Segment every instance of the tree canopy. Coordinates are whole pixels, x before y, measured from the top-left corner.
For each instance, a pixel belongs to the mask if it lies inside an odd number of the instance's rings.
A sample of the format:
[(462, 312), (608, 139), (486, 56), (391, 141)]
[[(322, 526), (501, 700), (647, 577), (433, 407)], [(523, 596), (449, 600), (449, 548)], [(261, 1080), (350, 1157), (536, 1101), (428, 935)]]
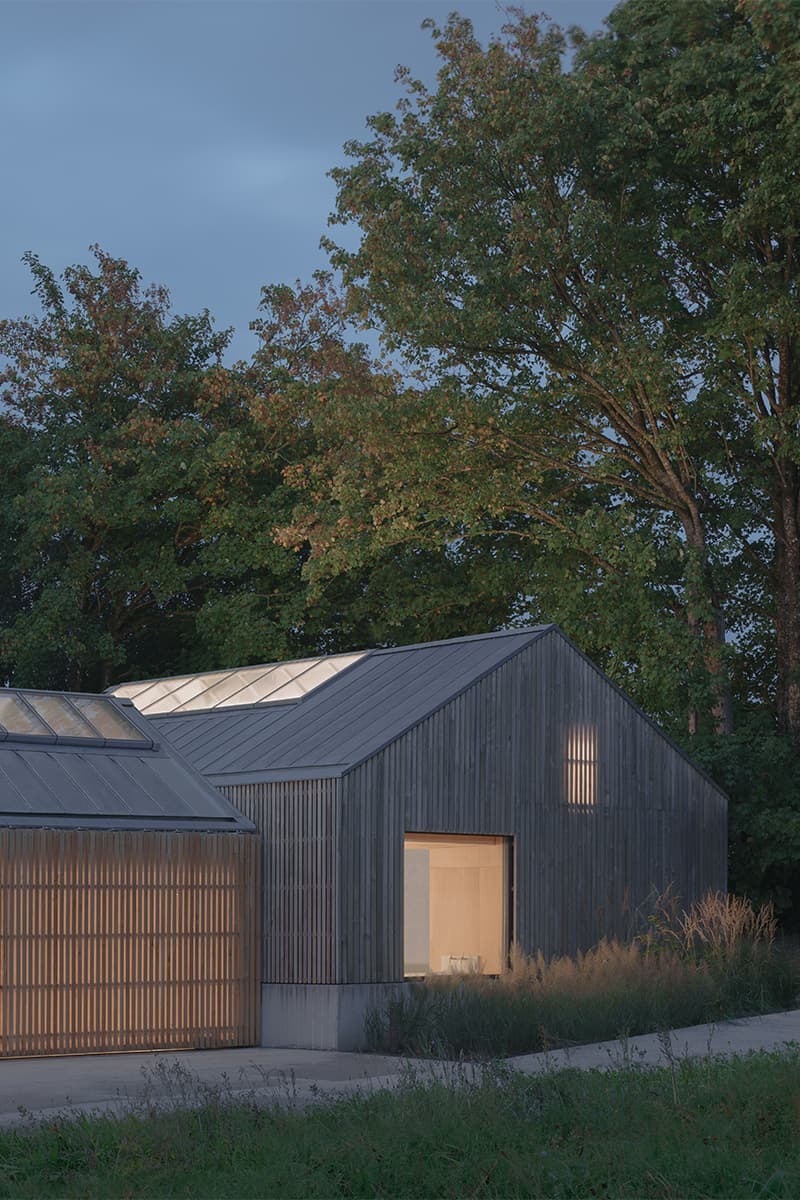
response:
[[(797, 146), (799, 6), (716, 0), (627, 0), (615, 9), (602, 36), (565, 35), (539, 18), (520, 14), (487, 48), (478, 43), (469, 21), (454, 14), (443, 29), (430, 26), (441, 64), (435, 89), (400, 71), (405, 93), (396, 111), (370, 117), (371, 139), (347, 145), (351, 163), (332, 172), (339, 191), (334, 222), (357, 225), (357, 248), (328, 247), (346, 283), (351, 311), (370, 324), (425, 383), (375, 413), (351, 404), (349, 419), (370, 431), (370, 466), (356, 465), (374, 487), (373, 520), (387, 542), (402, 543), (436, 527), (447, 539), (479, 540), (498, 523), (530, 547), (518, 591), (536, 600), (563, 596), (577, 623), (590, 614), (604, 628), (605, 660), (634, 692), (644, 667), (626, 631), (654, 621), (681, 688), (692, 728), (732, 729), (732, 686), (739, 704), (773, 703), (780, 727), (800, 739), (800, 615), (796, 412), (798, 400), (796, 235), (799, 198), (789, 149)], [(328, 482), (340, 491), (336, 526), (305, 525), (321, 562), (346, 563), (359, 549), (343, 531), (353, 492), (338, 472)], [(450, 487), (454, 462), (467, 482), (462, 495)], [(433, 452), (444, 466), (437, 489)]]
[(305, 463), (342, 442), (340, 420), (312, 422), (309, 415), (356, 385), (369, 394), (380, 382), (363, 350), (345, 345), (345, 321), (323, 279), (304, 288), (265, 287), (255, 328), (260, 346), (249, 362), (223, 366), (229, 331), (216, 332), (210, 315), (173, 316), (165, 287), (144, 287), (136, 269), (95, 247), (96, 266), (71, 266), (60, 280), (33, 255), (28, 255), (41, 315), (0, 322), (0, 444), (5, 468), (0, 483), (0, 662), (5, 679), (19, 686), (97, 689), (123, 679), (275, 660), (317, 651), (330, 652), (383, 642), (468, 633), (505, 623), (514, 599), (481, 555), (440, 546), (406, 546), (371, 555), (368, 563), (311, 587), (303, 572), (308, 544), (280, 545), (274, 530), (290, 524)]

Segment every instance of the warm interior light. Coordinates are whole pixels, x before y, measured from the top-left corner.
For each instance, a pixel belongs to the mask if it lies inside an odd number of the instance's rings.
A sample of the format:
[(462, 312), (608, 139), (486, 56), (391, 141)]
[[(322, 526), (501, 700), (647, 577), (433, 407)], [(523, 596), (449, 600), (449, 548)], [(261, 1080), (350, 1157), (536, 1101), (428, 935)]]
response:
[(204, 834), (175, 835), (11, 829), (0, 833), (0, 1056), (250, 1044), (256, 1035), (259, 920), (252, 902), (252, 879), (260, 850), (255, 840)]
[(583, 808), (594, 806), (596, 801), (597, 779), (597, 732), (595, 726), (584, 723), (577, 723), (567, 727), (565, 741), (565, 788), (567, 804)]
[(404, 971), (405, 975), (464, 973), (498, 974), (503, 970), (508, 949), (508, 839), (500, 837), (476, 837), (441, 835), (407, 834), (405, 840)]

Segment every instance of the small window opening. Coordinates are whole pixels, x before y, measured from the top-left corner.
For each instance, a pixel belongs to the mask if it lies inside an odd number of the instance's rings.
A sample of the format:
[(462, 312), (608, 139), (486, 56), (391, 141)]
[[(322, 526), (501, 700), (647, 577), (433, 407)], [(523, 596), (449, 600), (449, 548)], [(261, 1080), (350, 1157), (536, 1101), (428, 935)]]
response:
[(577, 723), (567, 727), (565, 751), (565, 788), (567, 803), (572, 806), (586, 808), (594, 806), (596, 802), (598, 757), (597, 756), (597, 732), (596, 727), (587, 723)]

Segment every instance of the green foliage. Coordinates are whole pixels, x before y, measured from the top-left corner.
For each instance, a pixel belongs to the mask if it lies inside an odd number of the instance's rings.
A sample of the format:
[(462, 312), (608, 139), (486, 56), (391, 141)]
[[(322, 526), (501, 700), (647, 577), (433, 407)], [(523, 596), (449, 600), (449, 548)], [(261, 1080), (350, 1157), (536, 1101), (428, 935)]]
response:
[(16, 685), (101, 688), (113, 680), (235, 665), (309, 653), (483, 631), (508, 621), (513, 602), (503, 567), (470, 547), (409, 545), (381, 549), (337, 578), (317, 582), (302, 571), (310, 549), (301, 536), (274, 534), (291, 523), (299, 481), (314, 470), (315, 455), (340, 453), (344, 399), (357, 392), (366, 399), (384, 387), (383, 377), (358, 346), (347, 346), (342, 311), (324, 276), (305, 289), (266, 288), (254, 327), (261, 341), (252, 362), (225, 368), (219, 361), (229, 334), (214, 332), (210, 316), (173, 317), (165, 288), (143, 288), (136, 270), (95, 248), (97, 268), (69, 267), (61, 281), (29, 255), (42, 316), (0, 323), (0, 351), (7, 357), (0, 381), (4, 409), (0, 437), (6, 467), (0, 486), (0, 667)]
[(123, 670), (150, 672), (180, 656), (181, 624), (199, 605), (197, 594), (205, 586), (199, 562), (212, 520), (215, 488), (226, 464), (220, 461), (213, 413), (226, 335), (213, 332), (209, 316), (170, 318), (165, 289), (141, 288), (137, 271), (96, 249), (97, 273), (86, 267), (68, 268), (61, 284), (35, 257), (27, 255), (44, 315), (0, 324), (0, 350), (7, 358), (2, 377), (2, 399), (14, 428), (24, 439), (25, 460), (14, 473), (15, 485), (11, 504), (17, 530), (8, 555), (18, 601), (2, 633), (2, 648), (17, 684), (102, 688)]
[(797, 139), (799, 6), (727, 0), (626, 0), (611, 13), (608, 33), (589, 38), (574, 30), (572, 66), (564, 70), (565, 34), (537, 17), (516, 13), (502, 36), (481, 47), (469, 21), (454, 14), (441, 30), (429, 23), (441, 65), (434, 89), (400, 71), (405, 93), (396, 110), (369, 118), (370, 139), (346, 145), (352, 162), (331, 172), (339, 188), (333, 223), (358, 226), (357, 249), (327, 245), (346, 282), (351, 312), (375, 327), (416, 374), (417, 388), (395, 386), (378, 405), (347, 404), (348, 427), (359, 429), (360, 454), (327, 471), (329, 506), (298, 514), (322, 572), (360, 561), (373, 541), (483, 542), (488, 530), (517, 568), (517, 598), (551, 611), (663, 720), (699, 713), (700, 728), (730, 729), (730, 682), (775, 708), (781, 727), (800, 740), (800, 553), (796, 427), (798, 360), (796, 231), (800, 208), (786, 165)]
[(756, 1055), (743, 1060), (678, 1061), (665, 1070), (568, 1071), (534, 1079), (497, 1067), (475, 1079), (456, 1071), (445, 1081), (430, 1081), (423, 1070), (408, 1075), (397, 1092), (380, 1091), (301, 1108), (236, 1103), (234, 1096), (216, 1095), (199, 1086), (185, 1088), (188, 1107), (110, 1117), (63, 1117), (29, 1130), (0, 1132), (0, 1198), (80, 1197), (89, 1200), (131, 1196), (239, 1198), (373, 1196), (412, 1197), (584, 1197), (595, 1195), (645, 1200), (676, 1196), (689, 1198), (772, 1197), (789, 1200), (800, 1191), (800, 1156), (796, 1135), (800, 1059), (795, 1049), (782, 1054)]
[(798, 932), (800, 917), (800, 773), (797, 768), (797, 756), (789, 740), (776, 734), (767, 720), (751, 715), (732, 738), (702, 738), (689, 748), (695, 759), (708, 770), (729, 795), (729, 885), (733, 891), (749, 897), (757, 904), (772, 900), (785, 928)]

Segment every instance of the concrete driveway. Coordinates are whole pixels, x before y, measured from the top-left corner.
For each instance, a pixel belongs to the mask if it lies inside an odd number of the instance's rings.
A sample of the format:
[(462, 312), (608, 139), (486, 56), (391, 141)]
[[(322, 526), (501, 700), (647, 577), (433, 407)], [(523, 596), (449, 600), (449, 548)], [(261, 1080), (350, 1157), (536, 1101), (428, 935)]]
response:
[[(50, 1118), (69, 1109), (72, 1113), (191, 1106), (213, 1095), (251, 1097), (263, 1103), (273, 1102), (304, 1104), (336, 1094), (396, 1086), (409, 1070), (419, 1079), (478, 1077), (481, 1067), (361, 1054), (305, 1050), (250, 1048), (0, 1060), (0, 1127)], [(655, 1066), (688, 1057), (744, 1055), (753, 1051), (778, 1049), (800, 1041), (800, 1010), (789, 1012), (686, 1029), (508, 1059), (505, 1064), (524, 1073), (537, 1074), (565, 1069), (613, 1069), (622, 1065)]]

